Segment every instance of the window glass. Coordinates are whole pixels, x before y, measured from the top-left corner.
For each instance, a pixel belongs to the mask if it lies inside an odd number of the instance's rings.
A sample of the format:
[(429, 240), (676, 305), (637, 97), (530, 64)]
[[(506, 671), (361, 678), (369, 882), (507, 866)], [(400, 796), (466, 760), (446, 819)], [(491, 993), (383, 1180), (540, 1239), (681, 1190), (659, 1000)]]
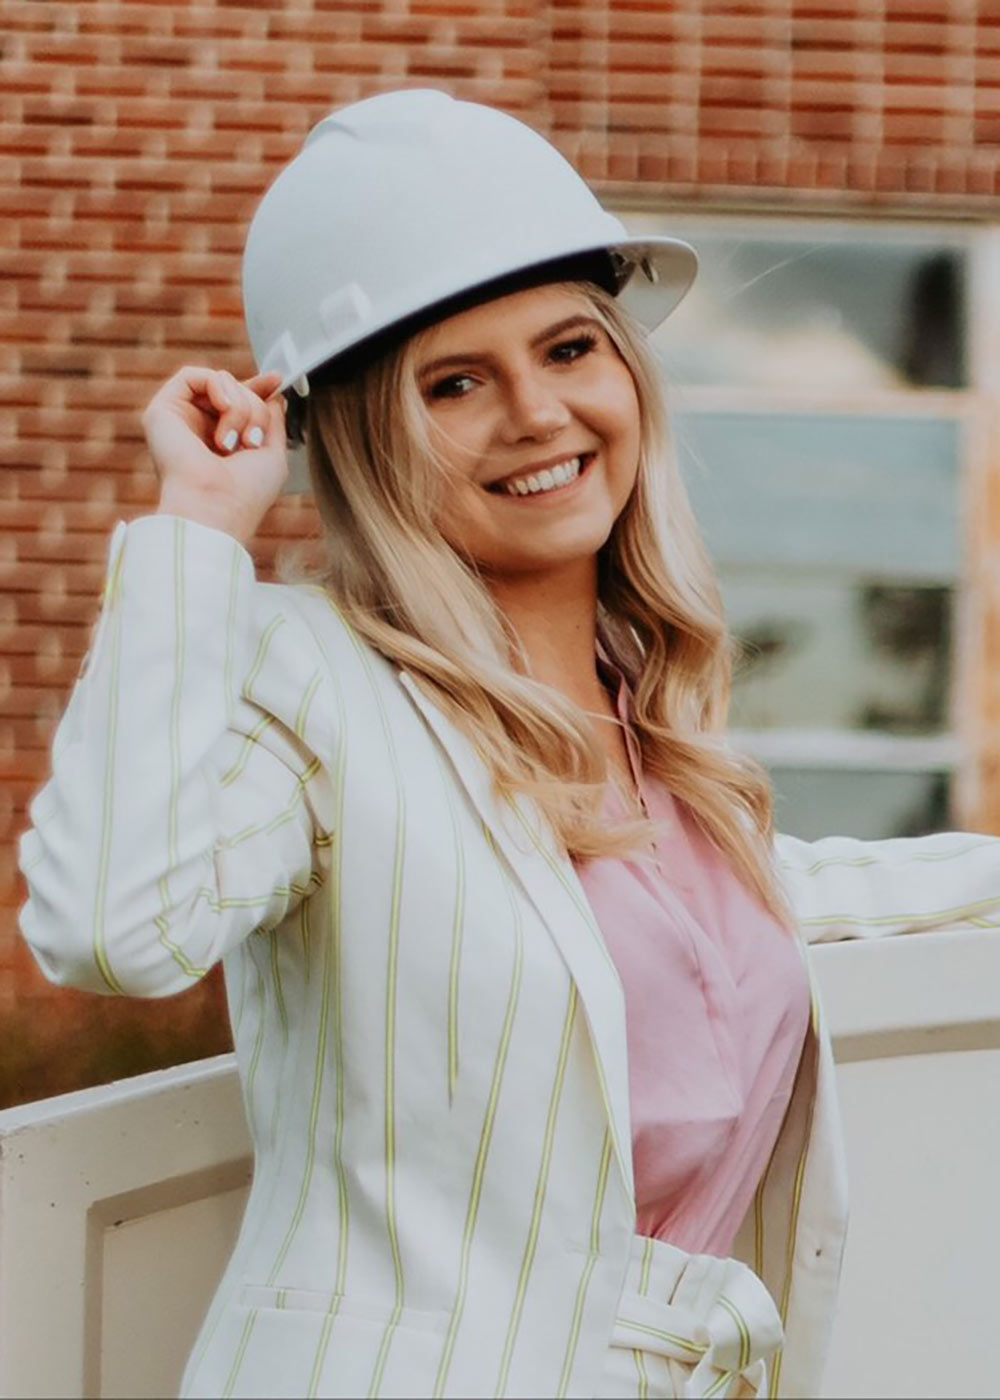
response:
[(910, 836), (951, 829), (954, 823), (950, 813), (948, 775), (942, 772), (812, 769), (802, 767), (787, 769), (772, 765), (770, 769), (775, 791), (775, 828), (809, 841), (833, 834), (847, 835), (868, 841), (890, 836)]
[(780, 573), (749, 569), (724, 572), (722, 580), (729, 624), (740, 644), (731, 715), (733, 725), (748, 729), (795, 727), (885, 731), (909, 735), (942, 733), (948, 727), (948, 677), (952, 632), (953, 592), (948, 587), (900, 585), (828, 574), (811, 575), (792, 582)]
[(683, 382), (852, 391), (902, 388), (908, 386), (961, 387), (966, 384), (964, 251), (962, 246), (916, 227), (887, 236), (871, 231), (871, 226), (778, 225), (771, 221), (702, 225), (641, 213), (626, 217), (632, 232), (671, 233), (690, 238), (699, 252), (700, 276), (683, 304), (654, 337), (672, 373)]
[(738, 653), (731, 720), (738, 742), (768, 765), (774, 781), (778, 827), (810, 839), (838, 830), (871, 839), (948, 827), (955, 748), (949, 736), (951, 665), (961, 559), (960, 484), (969, 445), (962, 397), (939, 392), (966, 387), (966, 246), (928, 227), (746, 219), (680, 219), (644, 212), (625, 216), (632, 233), (678, 233), (696, 246), (702, 266), (694, 290), (653, 338), (670, 396), (675, 445), (687, 488), (719, 574)]
[(713, 557), (719, 565), (763, 563), (797, 569), (830, 566), (882, 576), (944, 582), (954, 577), (959, 556), (958, 489), (961, 435), (959, 422), (944, 418), (794, 412), (682, 412), (675, 413), (675, 436), (685, 482)]

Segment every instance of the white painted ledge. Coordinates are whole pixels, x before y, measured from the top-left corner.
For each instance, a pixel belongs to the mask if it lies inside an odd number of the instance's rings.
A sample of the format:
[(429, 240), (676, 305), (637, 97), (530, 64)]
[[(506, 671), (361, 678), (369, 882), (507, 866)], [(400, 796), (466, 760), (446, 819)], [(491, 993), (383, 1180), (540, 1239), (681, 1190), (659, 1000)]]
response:
[[(812, 953), (834, 1034), (852, 1174), (852, 1222), (834, 1350), (824, 1393), (831, 1397), (985, 1397), (997, 1394), (993, 1338), (998, 1295), (994, 1261), (1000, 1257), (1000, 1212), (995, 1199), (996, 1163), (1000, 1154), (1000, 933), (978, 931), (819, 946)], [(223, 1057), (0, 1112), (0, 1395), (8, 1397), (163, 1396), (175, 1394), (184, 1360), (235, 1236), (250, 1175), (249, 1144), (232, 1057)]]

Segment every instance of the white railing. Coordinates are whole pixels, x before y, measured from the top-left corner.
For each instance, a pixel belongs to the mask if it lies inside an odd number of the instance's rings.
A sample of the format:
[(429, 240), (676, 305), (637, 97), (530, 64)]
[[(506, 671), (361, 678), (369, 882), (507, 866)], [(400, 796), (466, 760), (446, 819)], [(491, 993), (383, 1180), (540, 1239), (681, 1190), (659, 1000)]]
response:
[[(825, 1392), (830, 1397), (996, 1396), (995, 1327), (1000, 1230), (996, 1185), (1000, 1143), (1000, 934), (981, 931), (824, 946), (813, 951), (837, 1052), (852, 1175), (852, 1216), (842, 1300)], [(248, 1138), (231, 1056), (223, 1057), (0, 1112), (0, 1395), (8, 1397), (159, 1397), (175, 1394), (186, 1355), (235, 1236), (250, 1175)]]

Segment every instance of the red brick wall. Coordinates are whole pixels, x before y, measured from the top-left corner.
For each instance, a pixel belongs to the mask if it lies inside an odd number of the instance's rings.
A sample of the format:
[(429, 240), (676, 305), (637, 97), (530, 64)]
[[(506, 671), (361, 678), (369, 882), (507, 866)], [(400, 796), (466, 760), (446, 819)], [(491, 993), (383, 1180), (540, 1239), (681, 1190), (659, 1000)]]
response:
[[(995, 208), (1000, 186), (1000, 0), (755, 0), (699, 4), (632, 0), (221, 0), (0, 0), (2, 283), (0, 291), (0, 631), (0, 764), (0, 1027), (0, 1101), (65, 1087), (113, 1072), (115, 1062), (88, 1049), (103, 1037), (128, 1068), (226, 1044), (216, 982), (165, 1008), (120, 1006), (48, 990), (15, 936), (15, 909), (23, 896), (12, 854), (28, 796), (44, 776), (52, 729), (85, 648), (112, 522), (150, 508), (155, 495), (139, 432), (138, 411), (158, 382), (184, 360), (209, 360), (248, 372), (238, 297), (239, 249), (258, 192), (325, 110), (386, 87), (423, 82), (505, 107), (549, 132), (590, 178), (616, 192), (687, 203), (714, 197), (749, 202), (912, 206), (924, 210)], [(300, 535), (311, 523), (308, 507), (284, 503), (274, 511), (257, 551), (266, 569), (278, 535)]]
[(712, 194), (781, 201), (789, 193), (852, 203), (978, 205), (1000, 193), (1000, 3), (987, 0), (725, 0), (721, 3), (665, 4), (640, 0), (558, 0), (553, 6), (546, 83), (554, 134), (591, 179), (642, 185), (651, 192), (689, 199)]

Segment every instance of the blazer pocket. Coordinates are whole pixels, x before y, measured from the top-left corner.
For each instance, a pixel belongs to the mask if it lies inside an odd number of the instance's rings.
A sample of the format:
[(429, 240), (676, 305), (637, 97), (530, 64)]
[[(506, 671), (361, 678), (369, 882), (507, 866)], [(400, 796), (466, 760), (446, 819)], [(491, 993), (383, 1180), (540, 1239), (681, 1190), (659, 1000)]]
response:
[[(246, 1284), (239, 1291), (238, 1300), (243, 1307), (260, 1310), (330, 1314), (382, 1326), (388, 1325), (393, 1319), (395, 1312), (393, 1305), (352, 1295), (302, 1289)], [(404, 1307), (399, 1312), (395, 1325), (427, 1332), (445, 1333), (450, 1315), (445, 1311), (431, 1311)]]

